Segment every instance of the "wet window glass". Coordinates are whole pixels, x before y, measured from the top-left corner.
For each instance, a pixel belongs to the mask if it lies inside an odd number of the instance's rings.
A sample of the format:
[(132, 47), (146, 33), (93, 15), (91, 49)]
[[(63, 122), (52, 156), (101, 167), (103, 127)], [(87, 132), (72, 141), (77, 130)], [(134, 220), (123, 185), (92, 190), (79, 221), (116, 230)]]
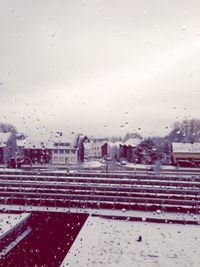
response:
[(198, 56), (200, 44), (200, 2), (196, 0), (187, 1), (147, 0), (95, 0), (21, 1), (2, 0), (0, 11), (0, 193), (0, 266), (119, 266), (200, 266), (200, 257), (197, 252), (200, 245), (199, 225), (200, 221), (199, 209), (200, 203), (200, 115), (199, 111), (200, 85), (200, 65)]

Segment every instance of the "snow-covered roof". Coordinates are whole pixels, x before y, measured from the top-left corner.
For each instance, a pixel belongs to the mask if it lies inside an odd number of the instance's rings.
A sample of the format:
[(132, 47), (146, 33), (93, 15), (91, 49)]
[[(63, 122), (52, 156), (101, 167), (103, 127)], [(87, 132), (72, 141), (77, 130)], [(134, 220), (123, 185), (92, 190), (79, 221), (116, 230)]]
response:
[(60, 133), (58, 132), (54, 134), (49, 138), (49, 140), (45, 145), (45, 147), (50, 148), (61, 148), (59, 149), (66, 148), (74, 148), (78, 145), (79, 135), (80, 134), (74, 133), (69, 133), (71, 134), (65, 133)]
[(10, 213), (8, 214), (4, 213), (0, 213), (0, 230), (1, 228), (0, 235), (0, 240), (11, 232), (15, 228), (20, 224), (24, 222), (24, 220), (28, 219), (30, 217), (30, 213), (15, 214)]
[(31, 140), (26, 138), (26, 139), (21, 140), (17, 140), (17, 145), (18, 147), (22, 147), (26, 149), (36, 148), (37, 149), (42, 149), (44, 146), (42, 141), (40, 140)]
[(51, 149), (55, 148), (60, 149), (75, 148), (77, 145), (79, 134), (72, 133), (70, 134), (66, 134), (54, 133), (56, 134), (52, 134), (48, 139), (49, 140), (32, 140), (29, 138), (27, 138), (23, 140), (17, 140), (17, 146), (19, 147), (23, 147), (27, 149), (30, 148), (36, 148), (40, 149), (44, 148)]
[(99, 148), (103, 146), (103, 145), (107, 143), (106, 141), (102, 142), (98, 141), (97, 142), (91, 141), (92, 142), (88, 142), (84, 143), (84, 147), (89, 149), (90, 148), (95, 147), (99, 147)]
[(172, 146), (173, 152), (176, 153), (200, 153), (200, 143), (173, 143)]
[[(119, 267), (126, 266), (135, 266), (139, 267), (146, 266), (199, 266), (199, 256), (198, 252), (199, 242), (199, 237), (198, 226), (192, 225), (162, 224), (130, 221), (129, 222), (127, 214), (127, 220), (111, 220), (97, 217), (89, 216), (71, 247), (65, 258), (60, 266), (76, 267), (111, 266)], [(142, 237), (142, 242), (137, 242), (139, 235)], [(144, 215), (144, 221), (147, 215)]]
[(141, 142), (142, 140), (139, 138), (131, 138), (129, 139), (125, 142), (126, 147), (127, 146), (135, 147), (138, 146)]
[(99, 137), (95, 136), (91, 136), (87, 137), (90, 138), (88, 139), (94, 142), (104, 142), (104, 143), (108, 141), (108, 137), (104, 136), (97, 136)]
[(123, 145), (123, 142), (118, 141), (116, 142), (109, 142), (108, 144), (110, 148), (115, 147), (120, 147), (118, 146)]
[(0, 147), (4, 147), (7, 142), (9, 139), (11, 135), (11, 133), (10, 132), (6, 133), (4, 133), (0, 132)]
[(17, 140), (17, 146), (20, 147), (27, 148), (25, 149), (32, 148), (36, 148), (41, 149), (43, 148), (52, 149), (56, 147), (56, 148), (61, 149), (74, 148), (78, 145), (79, 135), (79, 134), (72, 133), (70, 134), (62, 134), (56, 133), (52, 135), (51, 135), (48, 140), (31, 140), (30, 138), (26, 138), (22, 140)]

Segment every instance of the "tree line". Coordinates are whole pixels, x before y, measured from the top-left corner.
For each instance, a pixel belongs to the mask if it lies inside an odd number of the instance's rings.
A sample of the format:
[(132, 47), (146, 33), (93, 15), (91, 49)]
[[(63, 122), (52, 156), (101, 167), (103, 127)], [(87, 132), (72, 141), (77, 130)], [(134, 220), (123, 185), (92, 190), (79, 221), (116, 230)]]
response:
[(200, 119), (186, 119), (174, 122), (168, 135), (164, 137), (160, 137), (158, 136), (154, 137), (150, 137), (143, 139), (141, 135), (136, 133), (127, 133), (124, 137), (119, 140), (122, 141), (126, 141), (130, 138), (138, 138), (142, 139), (140, 144), (134, 149), (132, 156), (131, 161), (137, 163), (150, 164), (154, 164), (158, 162), (162, 164), (171, 164), (172, 147), (172, 143), (176, 142), (181, 143), (196, 143), (200, 142)]

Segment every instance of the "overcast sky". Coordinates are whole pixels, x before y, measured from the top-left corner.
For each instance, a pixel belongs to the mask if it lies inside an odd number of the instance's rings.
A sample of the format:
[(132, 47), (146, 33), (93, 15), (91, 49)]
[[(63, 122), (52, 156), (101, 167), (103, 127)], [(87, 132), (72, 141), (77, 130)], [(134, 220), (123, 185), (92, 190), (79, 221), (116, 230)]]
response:
[(192, 117), (200, 119), (200, 0), (184, 0), (90, 0), (81, 1), (71, 0), (55, 1), (0, 0), (0, 121), (13, 123), (19, 131), (36, 136), (46, 131), (59, 130), (82, 132), (86, 134), (107, 135), (122, 135), (126, 133), (135, 131), (145, 135), (165, 135), (170, 131), (170, 127), (175, 120)]

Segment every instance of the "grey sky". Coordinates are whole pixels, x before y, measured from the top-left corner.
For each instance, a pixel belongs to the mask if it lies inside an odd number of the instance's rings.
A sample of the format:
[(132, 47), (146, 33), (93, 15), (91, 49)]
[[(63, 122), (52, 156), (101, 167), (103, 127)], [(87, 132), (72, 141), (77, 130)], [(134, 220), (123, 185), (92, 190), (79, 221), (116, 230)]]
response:
[(159, 0), (132, 0), (48, 1), (17, 1), (0, 0), (0, 80), (2, 84), (0, 88), (0, 121), (10, 121), (21, 131), (37, 135), (44, 131), (57, 130), (81, 131), (87, 134), (118, 135), (141, 128), (141, 134), (159, 134), (163, 135), (169, 132), (169, 128), (173, 121), (187, 117), (200, 118), (199, 100), (200, 96), (200, 18), (199, 14), (200, 2), (196, 1), (173, 0), (169, 1)]

